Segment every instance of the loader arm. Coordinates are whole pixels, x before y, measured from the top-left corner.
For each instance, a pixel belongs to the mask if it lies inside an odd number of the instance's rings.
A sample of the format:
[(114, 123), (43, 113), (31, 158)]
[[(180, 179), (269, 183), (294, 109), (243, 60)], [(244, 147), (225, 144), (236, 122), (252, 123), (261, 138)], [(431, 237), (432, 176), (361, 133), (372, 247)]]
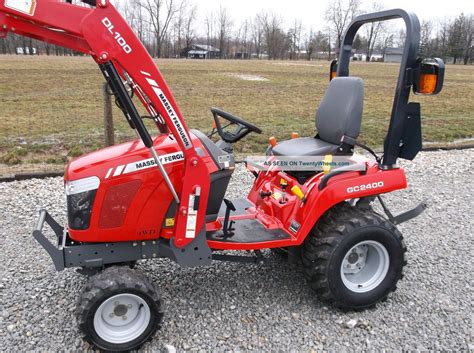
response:
[[(150, 153), (158, 160), (153, 146), (153, 142), (133, 103), (127, 94), (120, 96), (124, 91), (123, 81), (128, 79), (140, 100), (150, 114), (157, 120), (163, 121), (175, 138), (184, 155), (184, 173), (179, 195), (175, 191), (175, 186), (171, 184), (164, 168), (157, 162), (161, 172), (179, 206), (175, 216), (174, 245), (180, 248), (192, 242), (196, 236), (205, 230), (205, 216), (210, 186), (210, 177), (205, 164), (195, 151), (188, 128), (176, 103), (159, 70), (143, 45), (123, 18), (109, 0), (99, 0), (94, 8), (82, 7), (58, 0), (0, 0), (0, 38), (9, 32), (72, 49), (91, 56), (97, 63), (125, 109), (124, 113), (131, 126), (136, 129), (144, 144), (150, 149)], [(197, 205), (197, 213), (195, 217), (188, 215)], [(95, 4), (95, 1), (88, 0), (84, 2)], [(197, 199), (191, 206), (190, 201)]]

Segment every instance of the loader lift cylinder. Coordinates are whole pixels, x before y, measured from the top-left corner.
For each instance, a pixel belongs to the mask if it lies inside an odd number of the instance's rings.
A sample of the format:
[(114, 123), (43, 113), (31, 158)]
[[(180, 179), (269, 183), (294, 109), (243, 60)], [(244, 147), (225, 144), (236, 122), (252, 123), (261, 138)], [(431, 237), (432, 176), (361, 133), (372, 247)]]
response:
[(112, 62), (106, 62), (99, 65), (102, 72), (106, 80), (109, 84), (113, 92), (116, 96), (127, 120), (132, 128), (135, 129), (146, 147), (150, 150), (155, 162), (161, 173), (177, 204), (180, 204), (180, 200), (174, 187), (153, 145), (153, 141), (140, 115), (132, 101), (124, 85), (120, 76)]

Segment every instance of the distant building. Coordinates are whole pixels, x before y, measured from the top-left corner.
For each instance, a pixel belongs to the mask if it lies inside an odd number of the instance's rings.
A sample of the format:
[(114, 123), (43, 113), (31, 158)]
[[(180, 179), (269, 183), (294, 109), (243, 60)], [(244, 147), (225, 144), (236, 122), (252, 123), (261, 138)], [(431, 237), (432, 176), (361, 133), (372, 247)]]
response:
[(258, 54), (256, 53), (252, 53), (250, 56), (251, 59), (268, 59), (268, 57), (269, 57), (267, 53), (262, 53)]
[(16, 54), (19, 55), (36, 55), (37, 53), (37, 49), (33, 47), (34, 48), (26, 47), (17, 47), (16, 50)]
[(236, 52), (234, 56), (235, 59), (249, 59), (251, 58), (251, 54), (247, 52)]
[(331, 52), (330, 56), (328, 51), (319, 51), (312, 54), (312, 58), (320, 60), (332, 60), (337, 58), (336, 54), (335, 52)]
[(384, 56), (381, 54), (374, 54), (370, 57), (370, 61), (373, 62), (383, 62), (384, 60)]
[(352, 60), (355, 61), (366, 61), (366, 55), (361, 53), (356, 53), (354, 54), (353, 55)]
[(191, 46), (187, 47), (180, 52), (180, 57), (184, 58), (193, 59), (214, 59), (220, 57), (220, 50), (214, 47), (209, 45), (196, 44)]
[(384, 60), (384, 62), (393, 63), (401, 63), (404, 49), (402, 48), (393, 48), (389, 47), (385, 49)]

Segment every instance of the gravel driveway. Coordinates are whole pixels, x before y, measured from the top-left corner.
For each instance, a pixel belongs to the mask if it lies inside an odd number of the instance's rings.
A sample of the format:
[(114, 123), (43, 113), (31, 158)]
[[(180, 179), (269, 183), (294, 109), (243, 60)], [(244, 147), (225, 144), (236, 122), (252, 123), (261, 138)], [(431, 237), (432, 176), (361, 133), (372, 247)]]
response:
[[(298, 266), (286, 263), (269, 253), (270, 261), (260, 266), (217, 262), (210, 267), (182, 269), (167, 260), (141, 263), (138, 267), (147, 274), (161, 291), (165, 302), (165, 320), (163, 328), (144, 348), (152, 350), (174, 347), (178, 350), (253, 350), (306, 351), (316, 349), (340, 350), (347, 349), (371, 349), (474, 350), (472, 331), (473, 211), (474, 149), (461, 151), (422, 152), (413, 163), (405, 163), (410, 186), (408, 190), (397, 192), (386, 198), (395, 213), (405, 210), (424, 198), (428, 199), (430, 208), (418, 218), (400, 226), (409, 250), (405, 278), (387, 301), (368, 311), (343, 313), (318, 301), (306, 284)], [(73, 312), (85, 279), (72, 269), (57, 273), (46, 253), (31, 236), (38, 209), (45, 206), (53, 215), (65, 223), (65, 204), (62, 178), (0, 183), (0, 350), (39, 350), (88, 349), (80, 338)], [(232, 196), (243, 196), (252, 179), (239, 169), (229, 191)]]

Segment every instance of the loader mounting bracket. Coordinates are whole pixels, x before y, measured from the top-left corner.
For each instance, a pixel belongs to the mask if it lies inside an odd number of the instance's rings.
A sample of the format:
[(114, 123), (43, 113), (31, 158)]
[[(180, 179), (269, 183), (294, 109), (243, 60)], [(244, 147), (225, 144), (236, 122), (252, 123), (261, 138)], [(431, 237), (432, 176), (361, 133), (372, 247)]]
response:
[[(46, 210), (41, 210), (39, 214), (39, 220), (37, 226), (33, 232), (33, 236), (48, 253), (52, 260), (57, 271), (61, 271), (66, 268), (75, 267), (81, 267), (86, 269), (101, 268), (109, 264), (114, 264), (131, 262), (141, 260), (166, 257), (175, 261), (180, 265), (184, 267), (207, 265), (211, 263), (212, 259), (211, 251), (207, 244), (205, 231), (199, 232), (198, 236), (188, 245), (182, 248), (176, 248), (171, 240), (165, 239), (109, 243), (93, 243), (75, 244), (68, 238), (68, 234), (63, 227), (58, 224)], [(45, 222), (51, 227), (57, 238), (57, 245), (54, 244), (44, 235), (43, 230)]]

